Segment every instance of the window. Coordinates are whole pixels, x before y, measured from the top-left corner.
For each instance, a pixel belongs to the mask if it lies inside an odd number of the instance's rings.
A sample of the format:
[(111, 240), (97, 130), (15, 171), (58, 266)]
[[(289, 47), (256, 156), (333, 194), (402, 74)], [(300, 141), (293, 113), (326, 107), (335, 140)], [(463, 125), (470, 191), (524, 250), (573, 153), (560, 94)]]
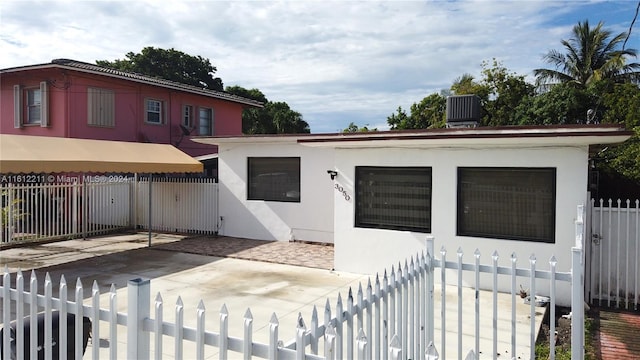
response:
[(212, 132), (213, 124), (213, 110), (209, 108), (199, 108), (199, 135), (213, 135), (213, 130)]
[(547, 242), (551, 243), (555, 242), (555, 212), (556, 168), (469, 168), (463, 167), (458, 170), (457, 234), (461, 236), (469, 236)]
[(46, 82), (41, 82), (38, 87), (23, 87), (20, 85), (14, 85), (14, 127), (19, 128), (26, 125), (38, 125), (44, 127), (48, 126), (48, 87)]
[(25, 120), (25, 124), (40, 124), (41, 120), (41, 93), (40, 89), (25, 89), (26, 96), (27, 116)]
[(163, 102), (158, 100), (151, 99), (147, 99), (146, 102), (145, 121), (149, 123), (156, 124), (163, 124)]
[(114, 91), (106, 89), (94, 88), (88, 87), (88, 99), (87, 103), (88, 109), (88, 114), (87, 119), (88, 125), (104, 127), (115, 127), (115, 98)]
[(428, 167), (377, 167), (357, 166), (356, 170), (355, 199), (355, 226), (358, 227), (413, 231), (431, 233), (431, 203), (432, 169)]
[(187, 129), (191, 129), (193, 126), (193, 107), (190, 105), (183, 105), (182, 110), (182, 125), (186, 127)]
[(259, 200), (289, 202), (300, 202), (300, 157), (250, 157), (248, 160), (248, 200)]

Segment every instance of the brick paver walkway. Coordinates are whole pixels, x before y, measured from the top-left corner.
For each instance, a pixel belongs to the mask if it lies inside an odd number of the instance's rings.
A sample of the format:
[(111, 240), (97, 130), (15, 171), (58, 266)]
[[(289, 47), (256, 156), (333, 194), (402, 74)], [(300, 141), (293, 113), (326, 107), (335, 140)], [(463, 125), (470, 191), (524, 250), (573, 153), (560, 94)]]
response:
[(332, 270), (334, 250), (332, 244), (317, 244), (298, 242), (256, 240), (219, 236), (202, 236), (187, 238), (179, 241), (153, 246), (155, 248), (167, 250), (206, 255), (285, 264)]
[(640, 359), (640, 313), (623, 312), (619, 311), (599, 310), (599, 321), (600, 325), (598, 331), (600, 359), (605, 360), (634, 359)]

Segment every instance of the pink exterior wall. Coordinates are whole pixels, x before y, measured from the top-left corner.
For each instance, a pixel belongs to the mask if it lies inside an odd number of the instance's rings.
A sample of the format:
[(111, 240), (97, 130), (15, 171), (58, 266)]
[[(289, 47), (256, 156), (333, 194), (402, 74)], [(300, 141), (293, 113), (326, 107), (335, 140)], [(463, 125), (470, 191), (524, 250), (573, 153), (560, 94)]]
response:
[[(178, 148), (193, 156), (216, 153), (217, 146), (201, 144), (190, 141), (187, 136), (181, 139), (182, 106), (186, 104), (193, 106), (194, 135), (198, 135), (198, 111), (200, 107), (213, 109), (213, 135), (242, 135), (242, 115), (243, 105), (196, 94), (141, 84), (131, 81), (74, 71), (55, 69), (28, 69), (20, 72), (2, 74), (0, 81), (0, 133), (126, 141), (149, 141), (155, 143), (179, 144)], [(40, 82), (46, 80), (49, 84), (49, 127), (42, 127), (33, 125), (14, 128), (14, 106), (13, 85), (19, 85), (25, 87), (38, 86)], [(88, 124), (88, 87), (112, 90), (115, 95), (115, 127), (92, 126)], [(164, 124), (154, 124), (145, 122), (145, 102), (147, 97), (164, 102)]]

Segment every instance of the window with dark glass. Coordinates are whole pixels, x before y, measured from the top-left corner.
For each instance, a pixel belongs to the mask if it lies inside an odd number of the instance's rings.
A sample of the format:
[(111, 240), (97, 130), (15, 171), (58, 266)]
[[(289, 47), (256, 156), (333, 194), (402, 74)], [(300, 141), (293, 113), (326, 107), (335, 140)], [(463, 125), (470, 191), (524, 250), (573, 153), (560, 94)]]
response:
[(458, 173), (457, 234), (461, 236), (469, 236), (555, 243), (555, 212), (556, 168), (497, 168), (459, 167)]
[(250, 157), (248, 160), (248, 200), (258, 200), (288, 202), (300, 202), (300, 157)]
[(414, 231), (427, 233), (431, 232), (431, 203), (432, 171), (430, 167), (376, 167), (360, 166), (356, 168), (355, 203), (355, 226), (359, 227)]

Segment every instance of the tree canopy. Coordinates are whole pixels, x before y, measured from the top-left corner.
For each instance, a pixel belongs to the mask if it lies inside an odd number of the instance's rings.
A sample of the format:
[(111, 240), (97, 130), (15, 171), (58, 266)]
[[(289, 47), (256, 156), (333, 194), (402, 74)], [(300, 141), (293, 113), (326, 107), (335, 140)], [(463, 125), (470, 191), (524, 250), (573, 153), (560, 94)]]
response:
[(152, 47), (144, 47), (140, 53), (136, 53), (130, 52), (126, 54), (124, 59), (118, 59), (113, 61), (103, 60), (96, 61), (96, 64), (124, 71), (133, 72), (191, 85), (207, 89), (223, 91), (223, 84), (221, 79), (214, 76), (217, 69), (211, 64), (210, 60), (199, 56), (192, 56), (180, 51), (173, 49), (164, 49)]
[(555, 67), (555, 69), (535, 69), (534, 73), (539, 84), (559, 83), (569, 83), (582, 88), (586, 87), (595, 81), (606, 80), (611, 80), (615, 82), (632, 82), (636, 84), (640, 82), (640, 63), (627, 63), (627, 59), (631, 57), (637, 57), (637, 51), (633, 49), (621, 49), (617, 48), (625, 41), (627, 33), (623, 32), (613, 36), (611, 31), (603, 28), (603, 22), (599, 22), (595, 27), (591, 27), (587, 19), (574, 26), (571, 38), (561, 41), (565, 51), (551, 50), (544, 56), (544, 60)]
[(300, 113), (292, 110), (286, 102), (270, 102), (260, 90), (256, 89), (248, 89), (238, 86), (226, 87), (226, 92), (247, 98), (259, 101), (264, 103), (264, 107), (260, 109), (253, 108), (244, 110), (242, 117), (242, 129), (244, 134), (266, 134), (289, 133), (310, 133), (309, 124), (305, 121)]
[(354, 122), (352, 122), (346, 127), (348, 128), (343, 129), (343, 133), (349, 133), (368, 132), (372, 132), (378, 131), (377, 128), (369, 129), (368, 124), (362, 127), (358, 127)]

